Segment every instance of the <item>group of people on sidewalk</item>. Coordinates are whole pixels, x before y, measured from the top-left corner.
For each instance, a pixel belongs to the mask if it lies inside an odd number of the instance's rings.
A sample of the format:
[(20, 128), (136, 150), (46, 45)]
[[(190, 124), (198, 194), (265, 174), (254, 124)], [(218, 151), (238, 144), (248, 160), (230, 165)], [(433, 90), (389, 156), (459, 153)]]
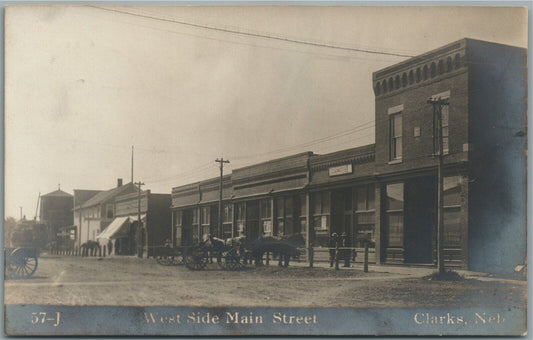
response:
[(330, 256), (330, 268), (335, 264), (335, 268), (338, 268), (339, 260), (344, 262), (343, 267), (350, 267), (350, 261), (351, 257), (354, 262), (357, 255), (355, 249), (351, 249), (351, 244), (350, 239), (344, 231), (340, 237), (336, 232), (332, 233), (328, 243), (329, 252)]

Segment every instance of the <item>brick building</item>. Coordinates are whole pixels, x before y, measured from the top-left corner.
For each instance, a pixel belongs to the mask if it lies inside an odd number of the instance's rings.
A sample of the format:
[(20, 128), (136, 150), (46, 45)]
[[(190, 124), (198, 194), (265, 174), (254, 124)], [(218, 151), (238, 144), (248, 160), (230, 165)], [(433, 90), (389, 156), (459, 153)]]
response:
[(416, 264), (435, 264), (437, 243), (437, 156), (436, 121), (433, 106), (427, 102), (431, 98), (446, 99), (450, 104), (442, 107), (443, 184), (444, 200), (444, 255), (446, 265), (488, 272), (510, 272), (516, 264), (524, 263), (526, 252), (526, 143), (527, 53), (525, 49), (470, 39), (463, 39), (375, 72), (372, 80), (375, 96), (375, 144), (319, 155), (307, 152), (238, 169), (223, 178), (223, 231), (218, 231), (218, 178), (173, 188), (172, 199), (174, 243), (195, 242), (204, 232), (225, 236), (243, 234), (253, 239), (261, 235), (303, 233), (308, 245), (325, 246), (331, 232), (346, 232), (354, 246), (359, 247), (366, 241), (370, 242), (375, 263)]

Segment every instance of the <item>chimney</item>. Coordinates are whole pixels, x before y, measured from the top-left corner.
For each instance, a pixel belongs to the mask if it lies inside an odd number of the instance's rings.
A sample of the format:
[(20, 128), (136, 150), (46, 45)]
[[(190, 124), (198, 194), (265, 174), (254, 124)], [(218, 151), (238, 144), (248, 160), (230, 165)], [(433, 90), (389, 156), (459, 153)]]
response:
[(122, 178), (118, 178), (117, 181), (117, 187), (121, 187), (123, 184), (123, 180)]

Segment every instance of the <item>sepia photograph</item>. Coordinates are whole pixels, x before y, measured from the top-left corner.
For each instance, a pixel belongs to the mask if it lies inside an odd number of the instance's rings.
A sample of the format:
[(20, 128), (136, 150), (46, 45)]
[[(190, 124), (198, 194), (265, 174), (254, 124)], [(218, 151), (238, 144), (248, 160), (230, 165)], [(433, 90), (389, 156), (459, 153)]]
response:
[(84, 4), (24, 4), (3, 6), (4, 26), (4, 334), (8, 336), (442, 336), (523, 336), (527, 334), (527, 289), (528, 8), (495, 6), (414, 6), (323, 4), (140, 5), (117, 3), (88, 2)]

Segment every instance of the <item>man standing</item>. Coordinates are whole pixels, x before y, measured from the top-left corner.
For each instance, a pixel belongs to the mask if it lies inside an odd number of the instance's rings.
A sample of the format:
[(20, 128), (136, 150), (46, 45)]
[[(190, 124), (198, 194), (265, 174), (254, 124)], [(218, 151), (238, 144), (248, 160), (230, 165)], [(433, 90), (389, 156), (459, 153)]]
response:
[(350, 256), (351, 250), (349, 249), (351, 245), (349, 238), (347, 236), (346, 232), (343, 232), (341, 236), (341, 246), (343, 249), (341, 250), (343, 261), (344, 259), (344, 267), (350, 267)]
[(336, 258), (336, 249), (338, 240), (338, 236), (336, 232), (332, 233), (330, 238), (328, 244), (330, 259), (330, 267), (333, 267), (334, 262)]

